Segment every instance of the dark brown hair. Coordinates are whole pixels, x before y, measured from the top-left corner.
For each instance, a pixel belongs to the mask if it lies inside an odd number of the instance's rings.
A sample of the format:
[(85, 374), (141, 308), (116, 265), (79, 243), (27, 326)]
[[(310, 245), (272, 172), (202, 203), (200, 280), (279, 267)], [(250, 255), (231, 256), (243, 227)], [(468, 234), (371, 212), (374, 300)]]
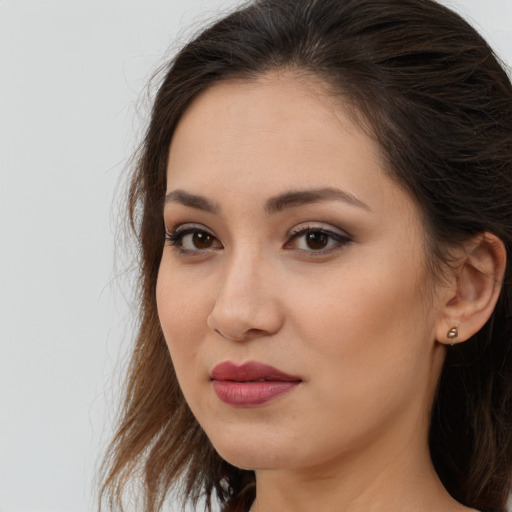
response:
[[(381, 146), (389, 175), (410, 192), (422, 209), (434, 263), (445, 260), (448, 248), (486, 230), (498, 236), (512, 256), (512, 87), (508, 76), (483, 38), (458, 15), (432, 0), (261, 0), (247, 4), (211, 26), (184, 47), (168, 66), (154, 103), (151, 119), (134, 172), (129, 198), (129, 214), (140, 245), (140, 326), (129, 370), (120, 425), (106, 458), (102, 496), (112, 509), (121, 508), (123, 491), (134, 476), (141, 480), (146, 512), (159, 511), (170, 489), (179, 484), (189, 499), (205, 496), (209, 510), (212, 498), (220, 500), (226, 511), (247, 511), (254, 497), (254, 473), (230, 466), (218, 456), (185, 402), (178, 385), (156, 312), (155, 287), (164, 240), (162, 213), (169, 145), (176, 124), (193, 99), (212, 84), (231, 78), (252, 79), (272, 70), (291, 69), (320, 78), (340, 100), (354, 108), (363, 124)], [(433, 462), (447, 490), (461, 503), (485, 512), (504, 512), (510, 487), (512, 463), (512, 261), (509, 257), (502, 292), (492, 318), (474, 337), (448, 351), (432, 413), (430, 444)]]

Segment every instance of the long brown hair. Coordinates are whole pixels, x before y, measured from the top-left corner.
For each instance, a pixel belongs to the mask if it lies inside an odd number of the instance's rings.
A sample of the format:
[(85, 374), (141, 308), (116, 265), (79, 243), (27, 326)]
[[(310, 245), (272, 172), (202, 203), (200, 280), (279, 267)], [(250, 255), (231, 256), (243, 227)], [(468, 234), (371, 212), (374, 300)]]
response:
[[(180, 390), (156, 313), (155, 288), (165, 234), (162, 213), (169, 145), (177, 122), (193, 99), (212, 84), (232, 77), (251, 79), (271, 70), (290, 68), (320, 77), (345, 103), (352, 105), (370, 134), (377, 139), (385, 156), (389, 175), (410, 192), (422, 209), (434, 266), (445, 258), (446, 248), (487, 230), (499, 236), (512, 255), (512, 87), (508, 76), (483, 38), (458, 15), (432, 0), (255, 0), (207, 28), (180, 51), (167, 68), (153, 107), (151, 119), (134, 171), (129, 197), (129, 214), (140, 248), (140, 325), (126, 382), (126, 392), (119, 427), (105, 460), (102, 498), (113, 509), (122, 509), (123, 492), (134, 478), (140, 480), (145, 512), (160, 511), (169, 490), (178, 485), (192, 502), (204, 496), (209, 511), (212, 499), (218, 499), (227, 511), (246, 511), (254, 498), (254, 473), (233, 467), (218, 456), (187, 406)], [(447, 490), (461, 503), (485, 512), (504, 512), (511, 481), (512, 448), (512, 258), (508, 260), (502, 294), (492, 317), (479, 333), (448, 351), (432, 413), (430, 441), (432, 460)]]

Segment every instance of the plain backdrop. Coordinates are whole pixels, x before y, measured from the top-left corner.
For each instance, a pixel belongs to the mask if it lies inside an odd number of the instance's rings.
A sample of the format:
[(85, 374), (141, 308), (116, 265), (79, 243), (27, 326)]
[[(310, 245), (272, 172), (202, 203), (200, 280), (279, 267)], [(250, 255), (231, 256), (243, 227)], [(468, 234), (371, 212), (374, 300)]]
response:
[[(128, 157), (135, 146), (148, 113), (147, 83), (153, 72), (176, 47), (176, 40), (183, 41), (202, 23), (237, 0), (0, 0), (0, 512), (82, 512), (95, 510), (94, 490), (97, 461), (110, 433), (120, 373), (132, 336), (132, 315), (129, 308), (130, 274), (122, 273), (127, 260), (124, 245), (118, 244), (118, 268), (114, 265), (115, 231), (121, 222), (118, 201)], [(512, 0), (455, 0), (446, 2), (471, 19), (505, 61), (512, 65)]]

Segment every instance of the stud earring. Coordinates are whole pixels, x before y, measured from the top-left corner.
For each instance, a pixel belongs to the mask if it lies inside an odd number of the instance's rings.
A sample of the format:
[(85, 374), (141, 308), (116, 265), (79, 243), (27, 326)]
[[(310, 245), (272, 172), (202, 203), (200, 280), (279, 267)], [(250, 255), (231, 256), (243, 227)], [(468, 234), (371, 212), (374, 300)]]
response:
[(447, 338), (451, 341), (452, 341), (451, 346), (453, 346), (453, 341), (457, 339), (459, 334), (458, 331), (457, 327), (454, 327), (450, 329), (447, 334)]

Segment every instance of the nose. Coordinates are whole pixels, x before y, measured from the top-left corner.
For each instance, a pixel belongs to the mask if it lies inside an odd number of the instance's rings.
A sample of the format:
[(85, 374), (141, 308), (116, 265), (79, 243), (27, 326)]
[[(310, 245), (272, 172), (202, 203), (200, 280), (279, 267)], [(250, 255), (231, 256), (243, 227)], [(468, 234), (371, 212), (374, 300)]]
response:
[(219, 277), (219, 284), (213, 308), (207, 319), (207, 326), (219, 335), (229, 340), (236, 341), (244, 341), (260, 337), (273, 335), (279, 331), (284, 321), (283, 311), (278, 296), (277, 271), (260, 259), (242, 256), (226, 261), (224, 270)]

